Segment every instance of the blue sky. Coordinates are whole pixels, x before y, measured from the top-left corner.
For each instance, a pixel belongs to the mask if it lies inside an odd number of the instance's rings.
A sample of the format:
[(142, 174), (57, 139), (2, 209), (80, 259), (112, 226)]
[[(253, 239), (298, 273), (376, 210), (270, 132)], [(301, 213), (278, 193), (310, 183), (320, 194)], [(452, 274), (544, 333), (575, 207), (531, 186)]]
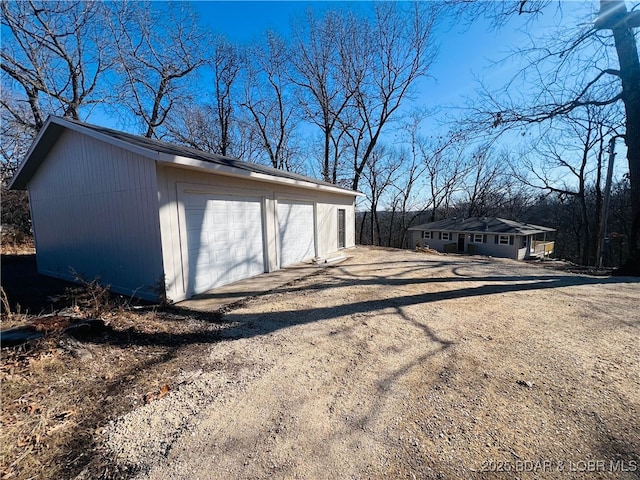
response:
[[(249, 43), (260, 38), (265, 31), (272, 29), (286, 37), (290, 31), (292, 19), (302, 15), (310, 8), (317, 14), (330, 9), (353, 9), (366, 11), (371, 8), (371, 2), (244, 1), (197, 1), (192, 4), (199, 13), (202, 23), (216, 33), (223, 33), (229, 40), (240, 43)], [(430, 97), (437, 98), (439, 102), (446, 101), (457, 102), (461, 93), (471, 93), (473, 86), (473, 73), (479, 74), (487, 63), (485, 57), (496, 54), (504, 40), (510, 34), (489, 32), (486, 23), (469, 28), (455, 27), (439, 33), (440, 55), (432, 73), (435, 78), (426, 81), (422, 89)]]
[(191, 4), (199, 12), (202, 23), (216, 32), (224, 33), (230, 40), (242, 43), (247, 43), (259, 38), (261, 34), (270, 29), (277, 31), (284, 35), (290, 30), (291, 19), (296, 16), (302, 15), (310, 8), (317, 13), (327, 10), (345, 8), (367, 8), (369, 2), (349, 2), (317, 1), (313, 2), (301, 1), (195, 1)]
[[(471, 96), (476, 86), (476, 78), (482, 78), (497, 89), (508, 77), (512, 66), (504, 65), (499, 68), (492, 67), (492, 62), (502, 59), (510, 47), (521, 43), (526, 39), (518, 29), (523, 23), (516, 18), (505, 28), (497, 30), (491, 29), (488, 21), (480, 19), (471, 26), (459, 25), (442, 25), (437, 32), (437, 40), (440, 45), (440, 53), (431, 73), (434, 78), (423, 81), (419, 89), (424, 102), (430, 104), (437, 99), (438, 104), (461, 105), (464, 95)], [(199, 13), (202, 23), (216, 33), (223, 33), (232, 42), (247, 43), (259, 39), (264, 32), (271, 29), (285, 36), (289, 33), (292, 18), (303, 15), (309, 7), (317, 14), (329, 9), (353, 9), (366, 11), (371, 8), (372, 2), (296, 1), (194, 1), (193, 5)], [(565, 19), (569, 22), (574, 13), (585, 8), (591, 2), (585, 1), (564, 1)], [(535, 23), (536, 31), (541, 33), (549, 24), (543, 19)]]
[[(538, 17), (525, 28), (528, 17), (512, 17), (507, 25), (501, 28), (492, 28), (488, 20), (480, 17), (471, 24), (460, 22), (454, 18), (439, 25), (435, 33), (439, 48), (439, 55), (432, 67), (429, 78), (421, 80), (417, 86), (416, 103), (429, 108), (439, 107), (443, 109), (424, 126), (430, 133), (443, 134), (448, 130), (447, 119), (461, 112), (466, 103), (466, 99), (474, 96), (480, 78), (490, 90), (498, 90), (513, 77), (515, 72), (521, 66), (515, 61), (498, 62), (507, 56), (510, 50), (524, 46), (530, 40), (525, 30), (534, 37), (541, 37), (563, 26), (573, 26), (589, 17), (587, 13), (596, 12), (600, 0), (560, 0), (552, 9)], [(223, 34), (233, 43), (246, 44), (260, 39), (267, 30), (274, 30), (286, 37), (291, 30), (291, 23), (294, 18), (303, 16), (308, 9), (312, 9), (317, 16), (330, 9), (352, 9), (364, 12), (371, 11), (372, 2), (366, 1), (195, 1), (191, 3), (200, 16), (201, 23), (215, 33)], [(626, 151), (621, 143), (618, 158), (623, 159)], [(620, 161), (616, 170), (621, 169), (620, 175), (625, 171), (624, 161)], [(510, 144), (509, 136), (505, 136), (501, 145)], [(559, 5), (561, 9), (561, 16), (554, 10)]]
[[(526, 18), (515, 17), (501, 29), (493, 29), (487, 19), (479, 18), (470, 25), (453, 20), (438, 25), (435, 35), (439, 48), (439, 55), (430, 72), (430, 77), (419, 82), (417, 86), (416, 104), (430, 108), (437, 107), (444, 109), (425, 126), (425, 133), (445, 134), (449, 127), (446, 123), (448, 117), (460, 113), (466, 102), (466, 97), (473, 97), (478, 86), (477, 79), (481, 79), (491, 90), (497, 90), (512, 78), (518, 66), (515, 62), (494, 63), (506, 56), (509, 50), (523, 45), (529, 40), (522, 30)], [(291, 31), (292, 21), (298, 17), (303, 17), (308, 9), (312, 9), (317, 17), (328, 9), (349, 9), (364, 12), (371, 11), (373, 3), (366, 1), (339, 2), (331, 1), (194, 1), (190, 4), (199, 14), (201, 25), (214, 34), (223, 34), (232, 42), (242, 45), (261, 40), (266, 30), (274, 30), (286, 38)], [(576, 25), (576, 18), (585, 19), (585, 11), (594, 11), (598, 4), (597, 0), (560, 1), (562, 16), (551, 11), (531, 23), (529, 33), (540, 37), (554, 29), (559, 18), (566, 25)]]

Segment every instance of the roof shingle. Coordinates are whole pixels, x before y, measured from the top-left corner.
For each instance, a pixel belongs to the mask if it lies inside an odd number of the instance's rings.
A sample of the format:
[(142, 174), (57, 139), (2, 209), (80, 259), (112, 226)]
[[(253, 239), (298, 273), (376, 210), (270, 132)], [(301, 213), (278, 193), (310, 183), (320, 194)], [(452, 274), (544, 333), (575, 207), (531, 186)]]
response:
[(155, 154), (155, 160), (163, 159), (157, 155), (162, 154), (172, 157), (180, 157), (205, 162), (210, 165), (223, 167), (248, 174), (253, 173), (268, 176), (277, 179), (286, 179), (315, 185), (323, 189), (329, 189), (336, 193), (349, 194), (356, 196), (363, 195), (358, 192), (347, 189), (331, 183), (319, 180), (303, 175), (233, 158), (205, 152), (192, 148), (132, 134), (71, 119), (54, 116), (50, 116), (44, 126), (35, 139), (23, 162), (11, 182), (10, 188), (21, 189), (26, 188), (28, 182), (64, 129), (69, 128), (82, 132), (92, 132), (103, 138), (108, 137), (117, 141), (122, 145), (140, 149), (150, 155)]
[(472, 217), (459, 219), (455, 217), (412, 227), (408, 230), (467, 232), (472, 233), (490, 233), (505, 234), (530, 235), (539, 233), (556, 231), (552, 228), (493, 217)]

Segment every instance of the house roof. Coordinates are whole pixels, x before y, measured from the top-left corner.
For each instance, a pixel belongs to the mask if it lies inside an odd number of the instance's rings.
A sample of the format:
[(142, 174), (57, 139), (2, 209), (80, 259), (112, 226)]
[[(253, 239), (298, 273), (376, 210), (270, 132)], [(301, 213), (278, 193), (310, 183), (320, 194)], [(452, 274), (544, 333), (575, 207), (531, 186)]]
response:
[(358, 192), (340, 187), (330, 183), (314, 179), (310, 177), (232, 158), (201, 151), (191, 148), (127, 133), (62, 117), (50, 116), (34, 140), (10, 185), (10, 189), (24, 189), (62, 133), (67, 129), (82, 133), (160, 162), (231, 176), (250, 178), (263, 181), (286, 184), (303, 188), (327, 191), (340, 194), (354, 196), (363, 195)]
[(447, 231), (458, 232), (481, 233), (528, 235), (555, 231), (555, 229), (547, 227), (493, 217), (479, 217), (461, 218), (459, 219), (455, 217), (412, 227), (408, 230), (429, 231)]

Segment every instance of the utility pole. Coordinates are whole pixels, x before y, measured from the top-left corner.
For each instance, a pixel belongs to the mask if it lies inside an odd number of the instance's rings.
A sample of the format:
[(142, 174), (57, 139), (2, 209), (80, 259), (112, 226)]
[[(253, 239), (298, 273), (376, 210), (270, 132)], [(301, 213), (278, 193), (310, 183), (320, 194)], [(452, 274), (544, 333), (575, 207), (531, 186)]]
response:
[(598, 262), (598, 269), (603, 267), (604, 254), (606, 241), (606, 228), (608, 219), (608, 215), (610, 192), (612, 180), (615, 152), (615, 144), (618, 134), (610, 139), (609, 144), (609, 157), (607, 175), (604, 196), (602, 213), (599, 231)]

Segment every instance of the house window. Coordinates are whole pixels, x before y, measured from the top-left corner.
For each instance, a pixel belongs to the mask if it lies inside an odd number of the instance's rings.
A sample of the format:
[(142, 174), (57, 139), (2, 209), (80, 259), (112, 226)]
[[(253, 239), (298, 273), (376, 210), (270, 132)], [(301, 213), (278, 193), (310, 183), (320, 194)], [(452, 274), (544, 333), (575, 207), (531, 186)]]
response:
[(484, 238), (483, 234), (474, 234), (473, 237), (473, 242), (476, 243), (482, 243), (484, 242)]
[(498, 243), (501, 245), (509, 245), (510, 243), (509, 239), (509, 235), (499, 235), (499, 239)]
[(522, 239), (522, 248), (526, 248), (527, 246), (527, 241), (529, 239), (525, 236), (523, 236)]
[(442, 232), (441, 235), (441, 239), (444, 240), (451, 240), (451, 236), (450, 232)]
[(432, 237), (432, 232), (430, 231), (422, 231), (422, 238), (425, 239), (431, 239)]

